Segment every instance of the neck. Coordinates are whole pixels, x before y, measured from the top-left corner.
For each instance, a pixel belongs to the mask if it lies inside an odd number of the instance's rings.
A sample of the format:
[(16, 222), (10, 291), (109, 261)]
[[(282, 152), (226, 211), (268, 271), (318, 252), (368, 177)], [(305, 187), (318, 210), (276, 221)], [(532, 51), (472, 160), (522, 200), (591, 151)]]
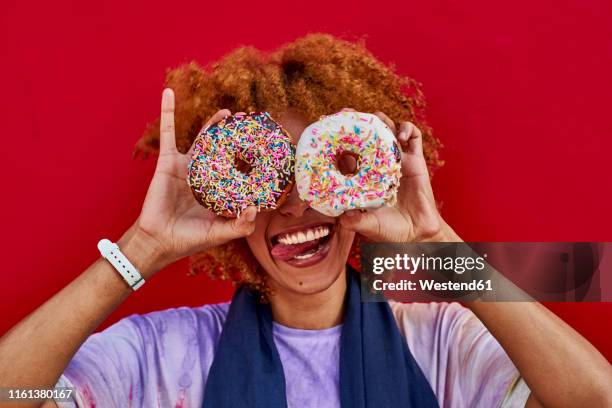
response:
[(347, 286), (346, 283), (346, 271), (343, 271), (332, 285), (323, 291), (315, 294), (303, 294), (276, 287), (270, 301), (273, 319), (278, 323), (288, 327), (301, 329), (316, 330), (324, 329), (336, 326), (342, 323), (344, 308), (344, 303)]

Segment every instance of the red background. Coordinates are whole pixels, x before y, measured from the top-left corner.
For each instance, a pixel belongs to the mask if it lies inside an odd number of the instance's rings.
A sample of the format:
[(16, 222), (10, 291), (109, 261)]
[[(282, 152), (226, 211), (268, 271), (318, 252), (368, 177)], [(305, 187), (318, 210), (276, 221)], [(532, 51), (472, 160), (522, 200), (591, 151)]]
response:
[[(467, 240), (529, 241), (546, 240), (612, 240), (610, 160), (612, 125), (609, 114), (612, 64), (612, 3), (604, 1), (516, 1), (505, 4), (483, 0), (468, 2), (450, 1), (358, 2), (342, 5), (324, 1), (262, 3), (239, 1), (225, 3), (172, 1), (156, 7), (145, 1), (45, 2), (38, 4), (4, 0), (0, 20), (0, 75), (3, 84), (0, 98), (1, 172), (3, 181), (0, 290), (0, 334), (84, 270), (98, 255), (95, 243), (104, 236), (116, 240), (137, 216), (155, 163), (131, 160), (132, 147), (145, 127), (157, 115), (165, 68), (194, 59), (205, 64), (243, 43), (270, 49), (312, 30), (353, 37), (366, 36), (368, 46), (381, 60), (396, 64), (398, 71), (422, 81), (429, 101), (429, 120), (446, 147), (442, 154), (447, 163), (433, 181), (446, 220)], [(184, 261), (159, 274), (124, 304), (106, 324), (128, 314), (229, 299), (231, 287), (204, 277), (188, 278)], [(612, 359), (612, 346), (606, 330), (612, 319), (612, 304), (550, 304), (552, 308)]]

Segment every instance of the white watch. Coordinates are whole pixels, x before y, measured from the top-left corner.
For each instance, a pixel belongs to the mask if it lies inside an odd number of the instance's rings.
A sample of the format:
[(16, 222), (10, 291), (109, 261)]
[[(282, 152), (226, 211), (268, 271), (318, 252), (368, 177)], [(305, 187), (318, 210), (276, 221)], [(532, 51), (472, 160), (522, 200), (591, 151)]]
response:
[(127, 283), (134, 291), (140, 288), (145, 282), (145, 281), (138, 270), (125, 256), (120, 250), (117, 244), (107, 239), (103, 239), (99, 241), (97, 246), (103, 258), (109, 261), (111, 264), (119, 273)]

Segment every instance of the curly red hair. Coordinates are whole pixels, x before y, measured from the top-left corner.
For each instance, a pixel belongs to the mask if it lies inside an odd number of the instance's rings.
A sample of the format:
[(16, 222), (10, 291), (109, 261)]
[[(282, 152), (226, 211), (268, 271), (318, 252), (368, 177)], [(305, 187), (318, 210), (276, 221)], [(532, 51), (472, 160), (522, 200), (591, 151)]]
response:
[[(424, 155), (431, 170), (441, 165), (438, 154), (441, 144), (433, 135), (425, 119), (425, 100), (419, 83), (408, 77), (398, 75), (393, 68), (377, 60), (365, 47), (362, 41), (354, 42), (344, 40), (325, 34), (310, 34), (284, 45), (275, 51), (266, 53), (251, 47), (239, 47), (219, 61), (203, 67), (194, 62), (167, 71), (166, 86), (174, 90), (176, 97), (175, 121), (177, 148), (186, 153), (207, 118), (225, 107), (233, 112), (269, 111), (273, 116), (292, 108), (311, 121), (317, 120), (320, 116), (336, 112), (347, 106), (365, 112), (383, 111), (395, 123), (411, 121), (422, 130)], [(265, 292), (265, 279), (244, 240), (237, 240), (192, 257), (191, 272), (205, 271), (212, 276), (248, 285)], [(143, 136), (136, 145), (136, 150), (146, 154), (159, 152), (159, 119), (148, 126)], [(359, 259), (358, 245), (354, 243), (349, 262), (358, 268)]]

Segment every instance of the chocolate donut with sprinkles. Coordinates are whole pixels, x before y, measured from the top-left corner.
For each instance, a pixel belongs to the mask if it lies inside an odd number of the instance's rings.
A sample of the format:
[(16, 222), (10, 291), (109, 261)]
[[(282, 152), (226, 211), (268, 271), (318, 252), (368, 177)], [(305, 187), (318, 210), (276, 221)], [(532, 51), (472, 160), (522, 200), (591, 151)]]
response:
[[(376, 115), (357, 112), (340, 112), (323, 118), (307, 127), (301, 135), (296, 151), (296, 183), (300, 198), (316, 210), (326, 215), (337, 216), (350, 209), (363, 209), (395, 204), (401, 176), (401, 153), (393, 132)], [(339, 166), (342, 157), (351, 156), (356, 162), (356, 168), (347, 174), (342, 172)]]
[(295, 153), (288, 133), (266, 112), (239, 114), (232, 115), (201, 131), (194, 143), (194, 149), (188, 170), (188, 183), (197, 201), (203, 206), (217, 214), (228, 217), (236, 217), (249, 206), (257, 206), (259, 211), (272, 210), (280, 206), (293, 185), (293, 176)]

